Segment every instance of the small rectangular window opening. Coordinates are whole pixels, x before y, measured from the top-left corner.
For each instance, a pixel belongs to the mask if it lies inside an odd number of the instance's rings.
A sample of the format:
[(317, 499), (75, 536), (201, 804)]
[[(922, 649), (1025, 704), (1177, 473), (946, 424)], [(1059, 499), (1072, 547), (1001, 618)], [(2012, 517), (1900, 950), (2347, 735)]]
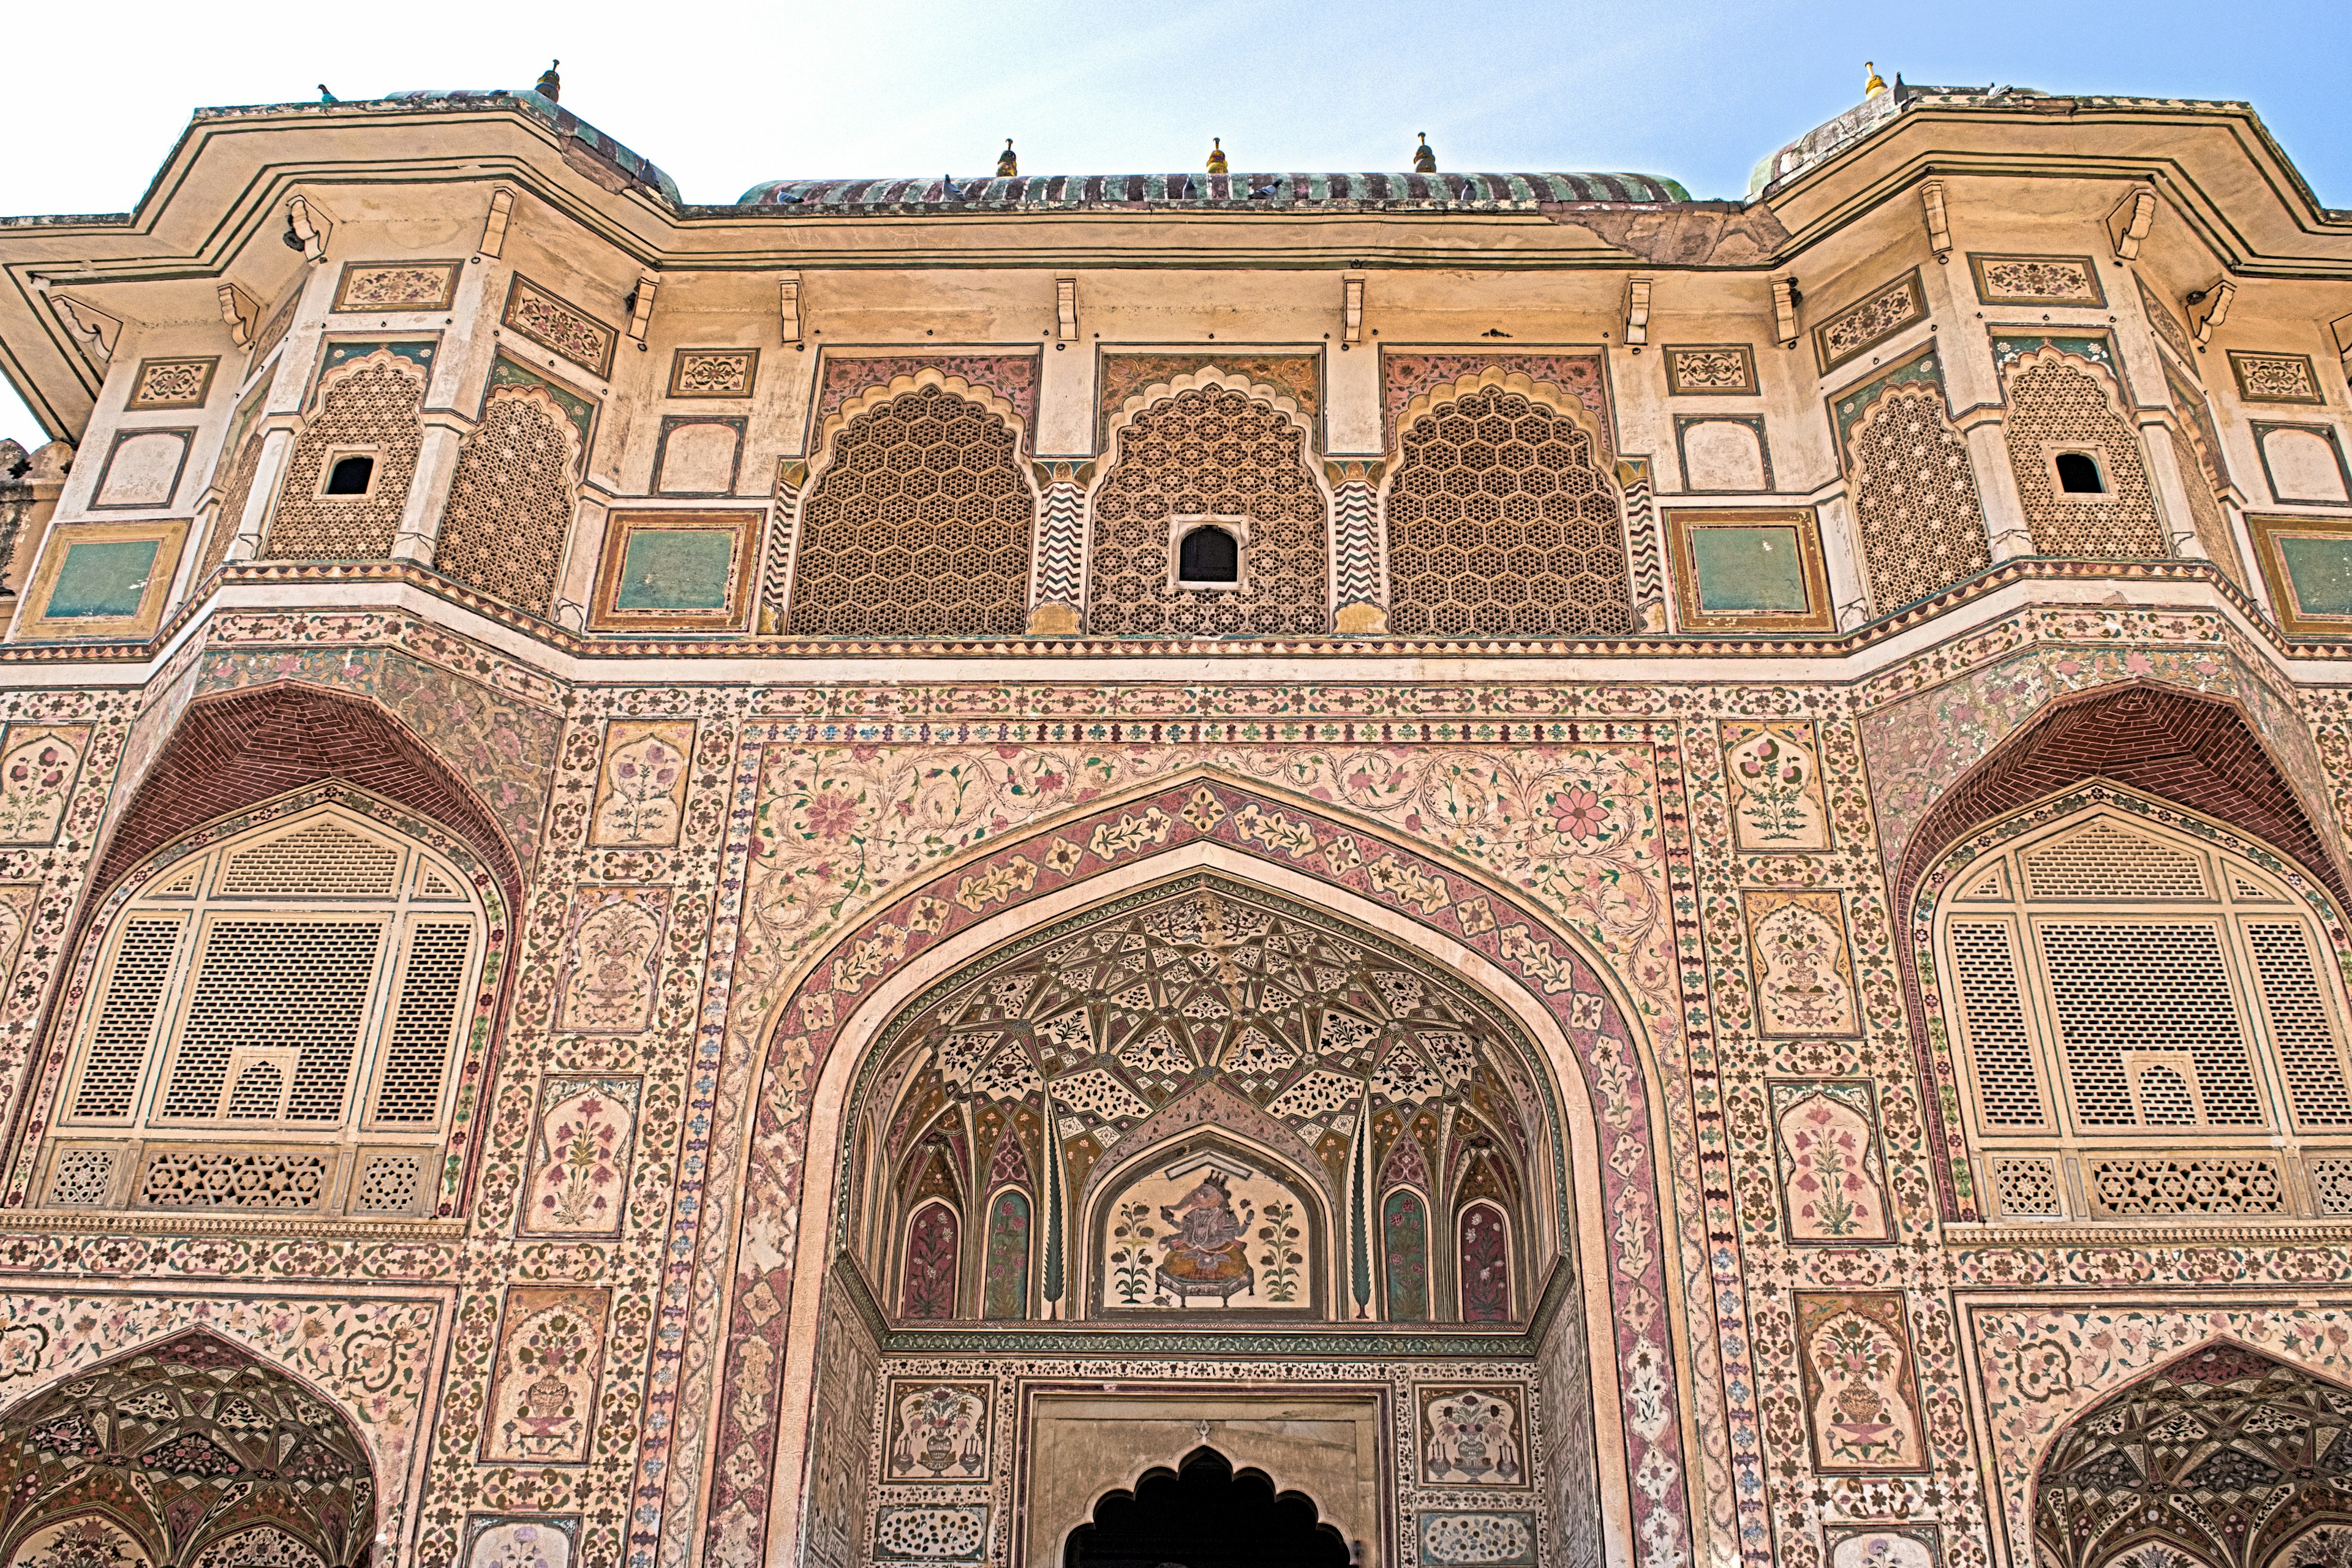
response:
[(2054, 464), (2061, 491), (2067, 494), (2105, 494), (2107, 487), (2100, 464), (2093, 455), (2083, 452), (2061, 452), (2054, 456)]
[(366, 454), (349, 454), (331, 458), (321, 491), (323, 496), (344, 497), (365, 497), (372, 492), (375, 466), (375, 457)]

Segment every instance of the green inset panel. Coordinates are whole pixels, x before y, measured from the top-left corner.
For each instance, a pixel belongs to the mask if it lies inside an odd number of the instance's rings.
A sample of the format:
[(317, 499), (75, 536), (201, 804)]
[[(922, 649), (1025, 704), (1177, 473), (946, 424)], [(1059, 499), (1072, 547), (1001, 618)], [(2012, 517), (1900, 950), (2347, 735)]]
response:
[(1811, 610), (1798, 529), (1791, 524), (1703, 524), (1691, 527), (1688, 542), (1696, 572), (1699, 607), (1706, 614), (1808, 614)]
[(43, 614), (44, 618), (129, 617), (138, 615), (161, 542), (155, 539), (72, 543), (68, 548)]
[(2302, 616), (2352, 618), (2352, 536), (2310, 536), (2281, 535), (2276, 543), (2289, 578)]
[(728, 608), (733, 553), (741, 531), (734, 528), (696, 529), (638, 529), (630, 531), (614, 606), (620, 611), (723, 611)]

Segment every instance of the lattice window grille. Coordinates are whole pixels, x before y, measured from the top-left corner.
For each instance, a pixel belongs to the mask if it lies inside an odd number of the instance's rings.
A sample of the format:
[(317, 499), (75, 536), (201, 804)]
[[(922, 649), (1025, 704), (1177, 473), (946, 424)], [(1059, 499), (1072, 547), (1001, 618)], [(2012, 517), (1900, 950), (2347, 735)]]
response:
[(2099, 821), (2047, 847), (2024, 854), (2029, 896), (2037, 900), (2084, 900), (2116, 899), (2204, 900), (2210, 897), (2200, 856)]
[[(2037, 357), (2020, 365), (2009, 376), (2010, 408), (2003, 425), (2021, 503), (2037, 554), (2096, 558), (2161, 558), (2170, 553), (2134, 428), (2117, 414), (2105, 384), (2092, 373), (2059, 359)], [(2058, 490), (2046, 452), (2053, 447), (2095, 447), (2109, 486), (2104, 494), (2082, 497)]]
[[(106, 952), (62, 1101), (61, 1123), (170, 1127), (177, 1139), (226, 1137), (239, 1147), (299, 1126), (309, 1147), (328, 1152), (351, 1140), (363, 1110), (370, 1124), (429, 1134), (437, 1129), (483, 957), (482, 923), (470, 884), (423, 847), (391, 837), (365, 820), (333, 806), (195, 856), (142, 899), (173, 898), (178, 909), (128, 909)], [(145, 1163), (129, 1201), (147, 1204)]]
[(1979, 1113), (1987, 1125), (2006, 1128), (2039, 1128), (2048, 1121), (2025, 1015), (2011, 929), (2005, 922), (1953, 922), (1949, 931), (1965, 1023), (1964, 1033), (1973, 1063)]
[(71, 1107), (76, 1119), (111, 1120), (131, 1115), (173, 971), (183, 921), (175, 918), (127, 921), (117, 949)]
[(423, 1184), (426, 1155), (417, 1151), (368, 1151), (360, 1155), (359, 1170), (350, 1207), (354, 1214), (398, 1214), (413, 1211)]
[(1942, 390), (1933, 384), (1907, 384), (1885, 391), (1851, 433), (1850, 460), (1855, 474), (1854, 506), (1873, 605), (1883, 615), (1898, 610), (1988, 569), (1991, 562), (1983, 513), (1965, 441), (1946, 417)]
[(461, 446), (435, 547), (434, 564), (444, 576), (542, 617), (551, 610), (574, 509), (572, 480), (581, 447), (577, 429), (540, 389), (501, 388), (491, 395), (478, 426)]
[(137, 1201), (142, 1206), (182, 1209), (221, 1209), (307, 1210), (321, 1207), (332, 1163), (329, 1156), (273, 1150), (170, 1150), (151, 1153), (141, 1179)]
[[(414, 475), (422, 438), (418, 411), (426, 381), (422, 368), (386, 352), (332, 374), (289, 458), (263, 550), (267, 558), (302, 560), (381, 560), (390, 553)], [(370, 447), (379, 452), (372, 494), (364, 498), (324, 496), (320, 493), (328, 458), (334, 450)]]
[(230, 896), (322, 895), (385, 896), (394, 891), (401, 862), (401, 851), (329, 821), (306, 826), (227, 856), (218, 890)]
[(382, 921), (218, 918), (205, 932), (161, 1111), (166, 1119), (211, 1119), (224, 1115), (223, 1090), (234, 1050), (257, 1044), (281, 1046), (296, 1054), (286, 1115), (293, 1121), (341, 1121), (384, 934)]
[(387, 1124), (427, 1124), (438, 1119), (444, 1068), (451, 1056), (471, 956), (472, 921), (417, 921), (409, 933), (403, 978), (376, 1090), (372, 1120)]
[(2286, 1187), (2275, 1159), (2260, 1155), (2196, 1157), (2149, 1155), (2108, 1157), (2088, 1161), (2088, 1174), (2094, 1205), (2106, 1215), (2116, 1216), (2186, 1217), (2280, 1214), (2287, 1208)]
[(2352, 1215), (2352, 1157), (2338, 1155), (2312, 1159), (2307, 1166), (2315, 1210), (2324, 1215)]
[(1631, 635), (1635, 628), (1622, 512), (1617, 491), (1602, 471), (1592, 436), (1572, 421), (1510, 389), (1488, 386), (1439, 405), (1402, 434), (1401, 464), (1386, 502), (1391, 630), (1403, 636), (1551, 637)]
[[(1088, 631), (1104, 636), (1300, 636), (1329, 628), (1328, 504), (1307, 467), (1307, 433), (1285, 413), (1238, 390), (1206, 385), (1179, 392), (1139, 411), (1117, 435), (1117, 458), (1094, 493), (1087, 616)], [(1251, 523), (1247, 591), (1176, 590), (1169, 580), (1169, 522), (1175, 515), (1245, 516)]]
[(1995, 1194), (2000, 1212), (2006, 1216), (2029, 1217), (2057, 1217), (2063, 1213), (2055, 1159), (2049, 1156), (1999, 1156), (1992, 1161)]
[(2293, 1113), (2298, 1124), (2312, 1127), (2352, 1127), (2352, 1086), (2348, 1086), (2342, 1047), (2321, 985), (2320, 973), (2308, 930), (2299, 921), (2248, 921), (2243, 928), (2254, 956), (2267, 1031), (2287, 1084)]
[(793, 635), (907, 638), (1016, 637), (1025, 628), (1037, 498), (1018, 459), (1018, 437), (1007, 422), (978, 404), (940, 386), (922, 386), (883, 403), (852, 419), (835, 435), (830, 458), (802, 505), (787, 609), (788, 630)]
[(48, 1196), (49, 1205), (63, 1206), (97, 1206), (104, 1205), (111, 1188), (118, 1151), (110, 1148), (76, 1148), (61, 1151), (53, 1162)]
[(2244, 1029), (2230, 981), (2220, 930), (2214, 922), (2152, 923), (2043, 921), (2036, 928), (2077, 1121), (2085, 1126), (2127, 1127), (2140, 1124), (2126, 1083), (2126, 1053), (2136, 1048), (2183, 1051), (2194, 1061), (2207, 1126), (2261, 1126), (2263, 1121)]

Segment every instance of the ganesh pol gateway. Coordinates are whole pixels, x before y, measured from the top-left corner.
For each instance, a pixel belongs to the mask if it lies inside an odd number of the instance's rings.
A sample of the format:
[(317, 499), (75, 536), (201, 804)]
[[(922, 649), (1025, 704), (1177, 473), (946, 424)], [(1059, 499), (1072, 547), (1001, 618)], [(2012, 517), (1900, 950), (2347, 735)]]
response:
[(1402, 132), (1384, 172), (1253, 173), (1241, 148), (1171, 174), (1034, 174), (991, 142), (953, 178), (778, 179), (708, 205), (579, 116), (552, 71), (534, 88), (197, 110), (131, 214), (0, 219), (0, 365), (46, 433), (0, 465), (0, 1568), (2343, 1568), (2352, 1562), (2352, 213), (2322, 205), (2249, 104), (1892, 84), (1765, 155), (1737, 201), (1634, 172), (1460, 172)]

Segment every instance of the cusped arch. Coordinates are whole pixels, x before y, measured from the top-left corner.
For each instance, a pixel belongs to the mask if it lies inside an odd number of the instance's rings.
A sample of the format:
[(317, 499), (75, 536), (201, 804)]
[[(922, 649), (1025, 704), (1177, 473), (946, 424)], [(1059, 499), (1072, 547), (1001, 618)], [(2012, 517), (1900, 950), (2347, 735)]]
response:
[(1066, 1568), (1135, 1563), (1139, 1552), (1183, 1534), (1196, 1559), (1283, 1561), (1306, 1568), (1339, 1568), (1355, 1560), (1341, 1531), (1325, 1518), (1318, 1501), (1302, 1489), (1280, 1488), (1273, 1476), (1254, 1466), (1237, 1466), (1215, 1447), (1202, 1446), (1187, 1454), (1176, 1466), (1154, 1465), (1126, 1487), (1108, 1489), (1094, 1501), (1086, 1522), (1070, 1531), (1060, 1557)]
[(102, 1520), (137, 1544), (150, 1568), (173, 1568), (233, 1558), (216, 1549), (267, 1528), (299, 1549), (285, 1555), (290, 1568), (310, 1558), (325, 1568), (356, 1568), (371, 1561), (378, 1489), (365, 1444), (353, 1422), (329, 1397), (241, 1347), (205, 1330), (187, 1330), (67, 1375), (0, 1413), (0, 1494), (9, 1504), (0, 1529), (0, 1563), (19, 1568), (27, 1542), (77, 1519)]
[(2173, 1549), (2210, 1568), (2279, 1568), (2291, 1543), (2320, 1525), (2352, 1525), (2352, 1389), (2234, 1340), (2217, 1339), (2163, 1363), (2081, 1411), (2055, 1436), (2036, 1469), (2032, 1507), (2033, 1547), (2049, 1568), (2115, 1568), (2152, 1547)]
[[(743, 1174), (714, 1441), (726, 1452), (768, 1431), (778, 1436), (774, 1468), (760, 1478), (716, 1477), (710, 1500), (711, 1527), (758, 1539), (798, 1528), (809, 1435), (804, 1393), (780, 1409), (784, 1388), (807, 1389), (818, 1350), (819, 1279), (828, 1266), (835, 1188), (825, 1177), (854, 1141), (843, 1114), (853, 1077), (881, 1030), (915, 997), (992, 947), (1119, 893), (1197, 868), (1223, 872), (1396, 936), (1494, 1000), (1540, 1042), (1560, 1086), (1576, 1189), (1612, 1217), (1608, 1226), (1580, 1225), (1571, 1313), (1591, 1356), (1603, 1516), (1620, 1529), (1670, 1541), (1689, 1541), (1689, 1502), (1680, 1488), (1640, 1493), (1629, 1480), (1644, 1465), (1686, 1474), (1689, 1436), (1671, 1325), (1685, 1307), (1665, 1265), (1680, 1245), (1655, 1152), (1664, 1142), (1659, 1069), (1618, 980), (1508, 890), (1318, 804), (1211, 771), (1195, 771), (1042, 823), (1032, 833), (965, 855), (838, 936), (776, 1002), (762, 1060), (748, 1068)], [(767, 1413), (759, 1432), (742, 1425), (741, 1412)]]
[(888, 637), (1011, 636), (1024, 629), (1038, 500), (1021, 458), (1025, 431), (1019, 412), (1001, 395), (934, 367), (925, 367), (853, 395), (824, 421), (818, 456), (799, 505), (786, 595), (787, 629), (797, 635)]
[[(1211, 365), (1149, 386), (1129, 396), (1106, 428), (1108, 458), (1087, 499), (1089, 522), (1084, 567), (1087, 628), (1097, 634), (1120, 636), (1302, 636), (1328, 630), (1335, 587), (1330, 542), (1332, 503), (1328, 480), (1313, 459), (1317, 441), (1313, 423), (1288, 395)], [(1188, 587), (1179, 583), (1173, 556), (1181, 533), (1193, 519), (1211, 520), (1236, 536), (1241, 574), (1231, 586)]]

